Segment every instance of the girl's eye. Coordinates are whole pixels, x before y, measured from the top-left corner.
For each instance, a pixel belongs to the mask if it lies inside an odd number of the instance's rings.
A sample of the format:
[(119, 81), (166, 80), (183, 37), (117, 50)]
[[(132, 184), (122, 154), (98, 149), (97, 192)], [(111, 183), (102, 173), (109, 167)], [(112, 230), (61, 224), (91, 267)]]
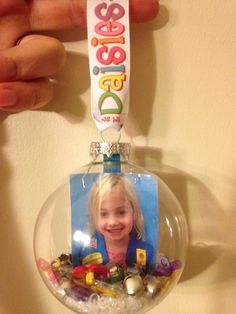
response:
[(122, 216), (126, 214), (126, 211), (124, 210), (120, 210), (116, 213), (120, 216)]
[(100, 216), (103, 217), (107, 217), (107, 213), (105, 212), (100, 212)]

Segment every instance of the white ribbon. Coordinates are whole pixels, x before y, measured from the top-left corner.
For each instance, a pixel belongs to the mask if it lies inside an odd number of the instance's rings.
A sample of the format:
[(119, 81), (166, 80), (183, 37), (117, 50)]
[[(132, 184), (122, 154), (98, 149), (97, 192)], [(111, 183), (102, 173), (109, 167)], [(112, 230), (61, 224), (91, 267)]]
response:
[(130, 70), (130, 50), (129, 27), (129, 0), (87, 0), (87, 17), (88, 39), (91, 88), (91, 112), (97, 126), (101, 132), (109, 128), (120, 130), (128, 113), (129, 106), (128, 101)]

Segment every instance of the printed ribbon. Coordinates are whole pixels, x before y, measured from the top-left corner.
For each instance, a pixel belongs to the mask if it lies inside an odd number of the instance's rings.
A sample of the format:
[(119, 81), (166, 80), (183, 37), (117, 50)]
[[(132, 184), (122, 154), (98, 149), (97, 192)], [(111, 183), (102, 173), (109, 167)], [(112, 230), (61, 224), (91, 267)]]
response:
[(91, 84), (91, 111), (94, 121), (101, 132), (109, 128), (113, 128), (119, 131), (123, 125), (129, 109), (128, 98), (130, 71), (130, 54), (129, 49), (130, 45), (129, 34), (129, 0), (87, 0), (87, 19), (88, 37), (89, 57)]

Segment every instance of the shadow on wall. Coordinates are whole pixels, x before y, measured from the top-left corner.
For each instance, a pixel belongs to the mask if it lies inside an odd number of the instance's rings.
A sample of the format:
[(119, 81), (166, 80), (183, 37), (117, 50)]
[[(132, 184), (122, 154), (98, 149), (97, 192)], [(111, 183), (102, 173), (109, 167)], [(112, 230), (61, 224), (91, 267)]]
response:
[[(182, 171), (165, 165), (161, 164), (162, 154), (160, 149), (149, 147), (136, 147), (133, 152), (136, 163), (159, 176), (167, 185), (172, 191), (179, 201), (182, 207), (186, 217), (189, 229), (189, 235), (190, 241), (187, 256), (186, 266), (182, 275), (180, 281), (185, 281), (195, 277), (203, 272), (224, 255), (229, 245), (228, 232), (229, 234), (227, 219), (221, 206), (204, 184), (192, 176)], [(221, 270), (212, 281), (220, 283), (224, 280), (231, 279), (236, 276), (236, 268)], [(232, 256), (224, 256), (224, 268)]]
[[(147, 137), (153, 118), (153, 107), (155, 96), (158, 92), (158, 73), (156, 72), (158, 57), (158, 48), (155, 47), (154, 32), (166, 26), (169, 21), (169, 12), (165, 6), (161, 5), (158, 18), (148, 23), (142, 24), (136, 24), (131, 26), (131, 67), (130, 90), (130, 107), (129, 122), (125, 124), (124, 128), (128, 135), (131, 137), (142, 135)], [(169, 55), (168, 48), (166, 48), (165, 58), (168, 59), (164, 67), (167, 67), (166, 72), (169, 76), (171, 72), (169, 66)], [(168, 93), (165, 100), (162, 104), (166, 111), (168, 107)], [(164, 84), (169, 85), (169, 80)]]
[(0, 114), (0, 177), (1, 178), (0, 185), (0, 228), (1, 250), (0, 269), (1, 269), (0, 292), (0, 303), (1, 313), (5, 314), (22, 313), (32, 313), (32, 304), (34, 307), (35, 313), (46, 313), (46, 308), (44, 308), (44, 304), (38, 299), (37, 288), (31, 274), (32, 265), (28, 265), (30, 264), (29, 258), (24, 253), (23, 243), (21, 241), (21, 235), (19, 229), (17, 218), (12, 207), (10, 187), (12, 174), (10, 165), (5, 156), (4, 155), (4, 146), (7, 141), (7, 139), (4, 128), (2, 127), (2, 123), (7, 117), (9, 115), (2, 112)]

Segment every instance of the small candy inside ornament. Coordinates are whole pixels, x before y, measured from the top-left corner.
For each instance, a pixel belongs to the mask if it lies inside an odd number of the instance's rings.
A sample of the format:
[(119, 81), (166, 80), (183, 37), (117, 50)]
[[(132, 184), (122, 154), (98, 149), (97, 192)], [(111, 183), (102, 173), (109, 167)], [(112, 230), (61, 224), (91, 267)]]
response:
[(60, 186), (58, 190), (50, 196), (43, 206), (37, 220), (34, 237), (34, 249), (37, 266), (46, 285), (61, 302), (78, 313), (100, 313), (104, 311), (111, 313), (143, 313), (157, 304), (165, 297), (178, 281), (183, 270), (185, 261), (188, 238), (186, 221), (180, 205), (174, 195), (158, 176), (128, 162), (130, 145), (125, 143), (91, 143), (91, 153), (94, 157), (91, 163), (70, 176), (69, 181)]

